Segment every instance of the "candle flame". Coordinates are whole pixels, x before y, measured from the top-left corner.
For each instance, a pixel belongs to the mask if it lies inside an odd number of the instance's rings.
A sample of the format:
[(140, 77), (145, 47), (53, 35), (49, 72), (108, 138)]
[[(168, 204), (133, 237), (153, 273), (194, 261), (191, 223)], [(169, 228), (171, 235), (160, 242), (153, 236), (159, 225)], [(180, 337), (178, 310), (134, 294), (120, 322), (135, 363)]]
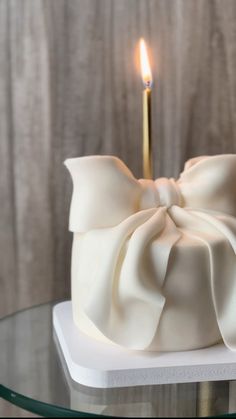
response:
[(152, 75), (149, 61), (146, 44), (143, 38), (141, 38), (140, 41), (140, 54), (141, 70), (142, 78), (145, 88), (151, 88), (152, 84)]

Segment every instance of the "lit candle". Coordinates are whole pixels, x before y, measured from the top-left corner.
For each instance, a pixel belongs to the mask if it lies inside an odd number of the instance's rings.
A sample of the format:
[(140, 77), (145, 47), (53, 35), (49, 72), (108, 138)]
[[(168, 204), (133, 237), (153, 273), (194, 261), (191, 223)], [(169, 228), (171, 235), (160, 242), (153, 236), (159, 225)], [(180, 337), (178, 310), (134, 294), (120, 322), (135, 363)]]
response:
[(143, 98), (143, 174), (144, 178), (149, 179), (153, 178), (152, 155), (151, 132), (151, 98), (152, 76), (146, 46), (145, 42), (142, 38), (140, 41), (140, 53), (141, 69), (142, 77), (144, 85)]

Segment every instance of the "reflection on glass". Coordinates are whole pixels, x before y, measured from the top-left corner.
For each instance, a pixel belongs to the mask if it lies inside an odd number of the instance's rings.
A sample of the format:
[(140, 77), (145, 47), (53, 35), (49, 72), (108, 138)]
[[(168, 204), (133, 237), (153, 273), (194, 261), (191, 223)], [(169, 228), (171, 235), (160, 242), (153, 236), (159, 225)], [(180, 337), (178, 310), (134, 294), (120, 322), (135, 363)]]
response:
[[(63, 357), (53, 336), (51, 317), (53, 304), (46, 304), (17, 313), (0, 321), (0, 383), (11, 391), (15, 392), (32, 399), (32, 405), (37, 401), (50, 404), (52, 409), (58, 407), (76, 410), (76, 411), (118, 416), (153, 417), (161, 416), (165, 417), (170, 416), (181, 417), (191, 416), (195, 417), (208, 415), (212, 416), (236, 412), (236, 381), (226, 382), (200, 383), (149, 386), (114, 389), (95, 389), (82, 386), (72, 380), (67, 370)], [(35, 404), (34, 409), (39, 408), (39, 404)], [(19, 397), (18, 402), (21, 407), (21, 401)]]
[(179, 417), (195, 417), (215, 415), (225, 413), (229, 411), (229, 383), (224, 381), (218, 382), (194, 383), (186, 383), (170, 385), (141, 386), (135, 387), (104, 389), (92, 388), (83, 386), (77, 383), (72, 379), (68, 370), (56, 336), (54, 334), (54, 339), (55, 345), (67, 385), (70, 398), (70, 408), (73, 410), (82, 410), (87, 412), (112, 416), (155, 417), (168, 417), (172, 416)]

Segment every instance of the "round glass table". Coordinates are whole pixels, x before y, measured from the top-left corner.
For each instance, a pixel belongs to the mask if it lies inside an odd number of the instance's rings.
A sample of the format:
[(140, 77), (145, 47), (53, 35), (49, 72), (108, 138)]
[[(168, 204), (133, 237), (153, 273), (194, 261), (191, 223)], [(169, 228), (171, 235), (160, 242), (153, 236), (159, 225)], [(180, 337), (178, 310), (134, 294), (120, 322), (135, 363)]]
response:
[(49, 303), (18, 312), (1, 320), (0, 325), (0, 396), (10, 402), (22, 408), (45, 417), (70, 417), (89, 416), (148, 417), (182, 417), (219, 416), (236, 417), (236, 381), (227, 381), (196, 383), (147, 386), (131, 387), (114, 389), (98, 389), (85, 387), (74, 382), (69, 374), (55, 336), (53, 332), (52, 321), (52, 307), (57, 303)]

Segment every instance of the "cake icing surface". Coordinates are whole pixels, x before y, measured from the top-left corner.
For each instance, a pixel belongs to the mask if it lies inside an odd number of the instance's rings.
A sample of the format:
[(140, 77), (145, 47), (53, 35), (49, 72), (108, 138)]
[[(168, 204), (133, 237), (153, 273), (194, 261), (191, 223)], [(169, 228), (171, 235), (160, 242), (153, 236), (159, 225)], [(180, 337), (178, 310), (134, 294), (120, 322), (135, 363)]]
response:
[(132, 350), (175, 351), (202, 348), (215, 344), (222, 340), (229, 349), (236, 351), (236, 155), (201, 156), (188, 161), (179, 179), (137, 180), (122, 161), (112, 156), (92, 156), (70, 159), (65, 162), (73, 178), (73, 193), (70, 212), (70, 230), (74, 233), (72, 253), (72, 304), (75, 324), (85, 333), (94, 338)]

